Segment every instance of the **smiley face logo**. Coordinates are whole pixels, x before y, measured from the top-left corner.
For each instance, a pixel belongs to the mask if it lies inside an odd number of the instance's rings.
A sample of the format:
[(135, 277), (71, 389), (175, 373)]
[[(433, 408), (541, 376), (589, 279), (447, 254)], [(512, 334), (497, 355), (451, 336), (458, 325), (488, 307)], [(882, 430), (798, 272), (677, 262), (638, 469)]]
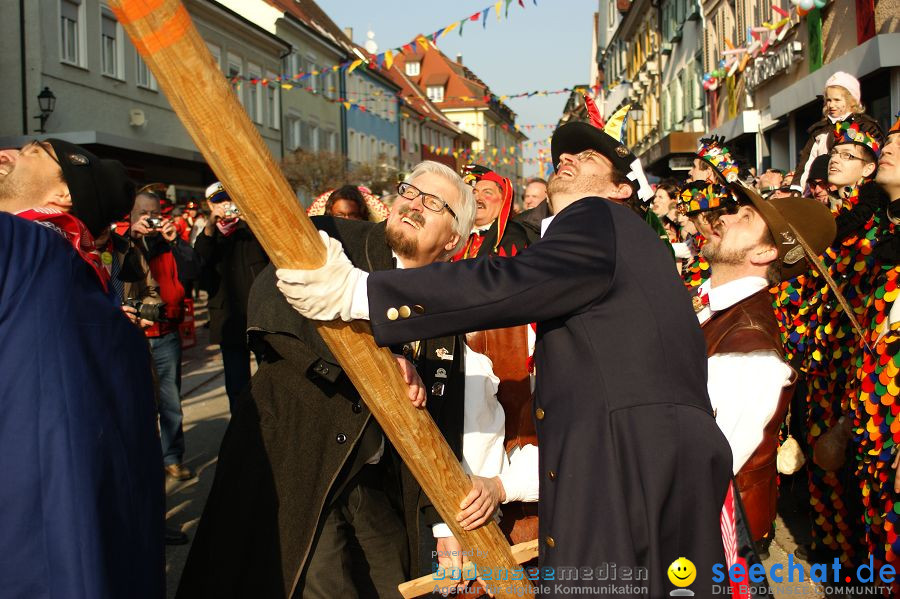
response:
[(696, 569), (693, 563), (685, 557), (678, 557), (670, 566), (667, 571), (670, 582), (677, 587), (686, 587), (692, 584), (696, 577)]

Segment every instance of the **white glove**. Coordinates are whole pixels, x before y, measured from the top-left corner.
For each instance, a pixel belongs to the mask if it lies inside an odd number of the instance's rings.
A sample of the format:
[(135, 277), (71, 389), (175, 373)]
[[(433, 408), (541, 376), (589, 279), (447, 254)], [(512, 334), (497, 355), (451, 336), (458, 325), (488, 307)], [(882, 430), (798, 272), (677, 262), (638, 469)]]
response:
[(277, 287), (295, 310), (305, 317), (314, 320), (330, 321), (339, 317), (346, 322), (352, 320), (351, 311), (354, 289), (363, 271), (354, 267), (344, 253), (340, 242), (330, 237), (323, 231), (318, 231), (327, 249), (326, 263), (318, 269), (308, 270), (279, 269), (275, 271), (278, 279)]

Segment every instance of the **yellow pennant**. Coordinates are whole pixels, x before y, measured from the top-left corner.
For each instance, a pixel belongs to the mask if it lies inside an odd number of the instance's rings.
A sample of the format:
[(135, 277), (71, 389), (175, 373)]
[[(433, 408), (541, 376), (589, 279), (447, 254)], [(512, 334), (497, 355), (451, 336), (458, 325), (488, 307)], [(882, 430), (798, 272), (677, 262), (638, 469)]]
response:
[(352, 73), (357, 67), (361, 65), (363, 61), (360, 59), (356, 59), (358, 60), (353, 61), (349, 67), (347, 71), (348, 74)]
[(393, 54), (391, 50), (387, 50), (385, 53), (385, 64), (387, 69), (389, 70), (392, 68), (393, 60)]
[(458, 26), (459, 22), (453, 22), (445, 28), (443, 32), (441, 37), (443, 37), (450, 33), (453, 30)]
[(349, 102), (343, 102), (343, 104), (346, 110), (350, 110), (351, 106), (351, 103)]
[(502, 0), (498, 0), (494, 6), (498, 22), (499, 21), (501, 20), (501, 10)]

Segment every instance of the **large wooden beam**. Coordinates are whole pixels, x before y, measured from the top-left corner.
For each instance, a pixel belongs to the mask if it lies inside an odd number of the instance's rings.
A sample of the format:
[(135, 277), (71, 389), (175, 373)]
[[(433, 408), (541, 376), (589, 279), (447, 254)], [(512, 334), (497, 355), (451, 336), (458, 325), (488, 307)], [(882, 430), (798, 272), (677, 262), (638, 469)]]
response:
[[(275, 265), (284, 268), (316, 268), (325, 261), (324, 246), (256, 129), (245, 112), (193, 24), (183, 4), (178, 0), (110, 0), (110, 5), (157, 80), (190, 135), (243, 214)], [(319, 325), (319, 331), (379, 423), (462, 545), (479, 557), (478, 568), (514, 569), (518, 566), (499, 528), (493, 523), (467, 533), (455, 523), (459, 503), (471, 487), (468, 479), (427, 412), (415, 409), (407, 399), (406, 387), (388, 350), (376, 347), (367, 322), (344, 323), (336, 321)], [(500, 597), (532, 597), (528, 581), (516, 581), (496, 594)]]

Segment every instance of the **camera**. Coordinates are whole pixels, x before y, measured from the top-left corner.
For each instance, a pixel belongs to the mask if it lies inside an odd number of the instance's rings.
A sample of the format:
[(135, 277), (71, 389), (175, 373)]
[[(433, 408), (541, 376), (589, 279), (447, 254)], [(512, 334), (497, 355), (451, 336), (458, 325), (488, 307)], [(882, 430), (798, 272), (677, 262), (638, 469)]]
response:
[(241, 212), (239, 208), (233, 203), (229, 203), (229, 205), (225, 209), (224, 214), (225, 218), (234, 218), (240, 216)]
[(159, 217), (149, 217), (147, 220), (147, 224), (149, 228), (154, 229), (161, 229), (163, 225), (163, 219)]
[(168, 321), (165, 315), (166, 303), (146, 303), (130, 298), (124, 300), (123, 305), (131, 307), (135, 309), (139, 318), (145, 320), (153, 322), (164, 322)]

